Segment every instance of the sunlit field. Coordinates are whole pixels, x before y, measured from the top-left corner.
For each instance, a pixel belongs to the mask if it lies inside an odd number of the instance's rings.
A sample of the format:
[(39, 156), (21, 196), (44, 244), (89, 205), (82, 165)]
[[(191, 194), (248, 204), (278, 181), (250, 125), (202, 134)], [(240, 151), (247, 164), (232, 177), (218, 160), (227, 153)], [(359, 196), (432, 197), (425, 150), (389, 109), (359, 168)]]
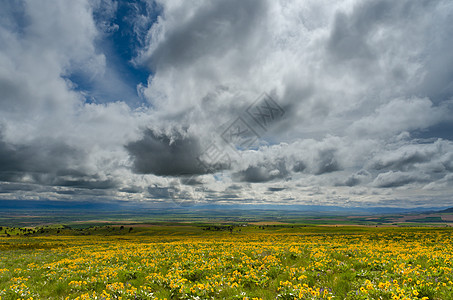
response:
[(0, 237), (0, 300), (11, 299), (453, 299), (453, 231), (448, 228), (400, 228), (340, 227), (244, 226), (217, 228), (189, 226), (158, 226), (129, 228), (101, 227), (83, 230), (51, 229), (27, 236), (15, 235)]

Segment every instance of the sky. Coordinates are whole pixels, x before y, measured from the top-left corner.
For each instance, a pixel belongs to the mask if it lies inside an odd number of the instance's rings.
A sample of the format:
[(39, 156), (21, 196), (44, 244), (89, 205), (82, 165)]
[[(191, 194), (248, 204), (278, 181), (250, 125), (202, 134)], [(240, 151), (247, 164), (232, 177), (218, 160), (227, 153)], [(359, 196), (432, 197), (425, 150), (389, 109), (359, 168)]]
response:
[(407, 207), (432, 206), (453, 206), (453, 36), (453, 3), (448, 0), (430, 1), (394, 0), (346, 1), (321, 0), (137, 1), (94, 0), (90, 1), (19, 1), (0, 0), (0, 186), (0, 200), (126, 201), (162, 205), (187, 206), (201, 204), (280, 204)]

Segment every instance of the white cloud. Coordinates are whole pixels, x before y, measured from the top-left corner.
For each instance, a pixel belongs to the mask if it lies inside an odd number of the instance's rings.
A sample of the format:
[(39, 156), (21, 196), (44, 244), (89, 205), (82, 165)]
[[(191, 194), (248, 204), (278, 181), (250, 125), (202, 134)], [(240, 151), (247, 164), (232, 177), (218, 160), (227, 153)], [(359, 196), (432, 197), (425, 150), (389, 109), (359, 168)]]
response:
[(433, 103), (427, 98), (420, 99), (418, 98), (413, 98), (409, 99), (395, 99), (388, 102), (379, 107), (370, 116), (365, 116), (351, 125), (351, 131), (356, 134), (366, 136), (380, 135), (390, 137), (405, 131), (412, 131), (418, 129), (423, 129), (448, 119), (450, 115), (444, 106), (433, 106)]
[[(379, 0), (371, 1), (172, 1), (127, 4), (131, 11), (123, 25), (114, 24), (115, 16), (124, 4), (112, 1), (76, 2), (44, 1), (25, 1), (6, 5), (0, 14), (0, 91), (0, 152), (10, 164), (0, 170), (8, 197), (82, 197), (153, 200), (180, 179), (160, 175), (176, 175), (181, 170), (195, 170), (196, 155), (212, 142), (221, 142), (221, 132), (238, 116), (246, 117), (245, 109), (263, 92), (269, 93), (285, 111), (284, 118), (265, 131), (259, 128), (261, 147), (244, 151), (233, 159), (231, 168), (214, 175), (206, 174), (199, 176), (207, 201), (281, 201), (308, 203), (367, 203), (395, 205), (395, 197), (411, 204), (412, 188), (422, 195), (436, 195), (440, 200), (452, 192), (447, 183), (453, 170), (451, 163), (453, 148), (450, 140), (426, 140), (413, 138), (423, 131), (437, 138), (436, 125), (452, 122), (452, 74), (445, 66), (451, 65), (450, 19), (453, 9), (448, 1), (424, 2)], [(120, 26), (126, 26), (136, 40), (130, 52), (138, 54), (123, 64), (150, 68), (151, 75), (146, 84), (130, 81), (115, 64), (108, 45), (115, 33), (125, 29)], [(173, 151), (181, 135), (198, 145)], [(74, 73), (91, 84), (86, 87), (77, 86)], [(135, 100), (142, 96), (150, 106), (137, 107)], [(34, 157), (25, 159), (29, 167), (20, 163), (32, 150), (38, 151)], [(178, 162), (178, 166), (166, 170), (164, 162)], [(34, 187), (26, 189), (23, 185), (10, 186), (14, 181)], [(165, 137), (156, 145), (158, 134)], [(190, 184), (179, 185), (190, 191)], [(154, 23), (155, 12), (161, 12)], [(249, 118), (250, 126), (258, 126)], [(14, 194), (14, 187), (21, 191)]]

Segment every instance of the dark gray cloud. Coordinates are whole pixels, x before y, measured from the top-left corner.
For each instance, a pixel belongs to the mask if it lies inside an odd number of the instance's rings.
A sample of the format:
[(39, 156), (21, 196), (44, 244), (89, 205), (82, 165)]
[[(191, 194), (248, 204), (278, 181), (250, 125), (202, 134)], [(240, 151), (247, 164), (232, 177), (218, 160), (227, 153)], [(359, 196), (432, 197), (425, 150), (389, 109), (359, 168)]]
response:
[(229, 187), (225, 190), (237, 191), (242, 189), (243, 188), (242, 186), (237, 184), (235, 184), (228, 186)]
[(438, 104), (446, 100), (452, 99), (453, 95), (453, 70), (444, 66), (453, 65), (453, 55), (450, 50), (453, 46), (453, 37), (449, 33), (453, 29), (453, 25), (451, 19), (453, 15), (451, 11), (450, 3), (448, 1), (444, 2), (436, 2), (428, 1), (430, 6), (437, 6), (432, 10), (432, 19), (430, 19), (431, 25), (427, 27), (425, 34), (430, 36), (431, 41), (427, 46), (425, 52), (426, 56), (423, 65), (424, 70), (424, 75), (421, 83), (415, 88), (415, 92), (423, 96), (429, 97), (434, 103)]
[(143, 131), (143, 137), (139, 140), (127, 144), (126, 147), (133, 160), (134, 171), (141, 174), (153, 174), (163, 176), (178, 176), (186, 174), (203, 174), (208, 172), (197, 159), (200, 155), (202, 151), (199, 140), (195, 137), (191, 136), (185, 136), (179, 132), (175, 132), (171, 134), (162, 133), (158, 133), (150, 129)]
[(82, 152), (58, 140), (48, 139), (44, 139), (36, 140), (26, 144), (14, 144), (5, 142), (0, 131), (0, 179), (6, 181), (21, 181), (26, 175), (30, 176), (38, 182), (43, 183), (52, 183), (47, 180), (45, 175), (50, 174), (55, 175), (59, 173), (70, 174), (74, 173), (78, 175), (80, 172), (75, 169), (80, 162), (84, 160), (85, 153)]
[(272, 180), (272, 179), (277, 178), (277, 176), (273, 176), (269, 174), (269, 170), (266, 167), (262, 166), (250, 166), (246, 169), (234, 175), (236, 176), (234, 177), (238, 177), (240, 181), (255, 182), (264, 182)]
[(268, 187), (268, 191), (273, 192), (277, 192), (285, 190), (285, 188), (283, 187)]
[(172, 67), (183, 68), (189, 64), (194, 64), (200, 59), (204, 60), (218, 57), (226, 54), (233, 49), (240, 52), (248, 43), (252, 33), (256, 30), (257, 26), (264, 26), (258, 21), (265, 19), (267, 1), (251, 0), (246, 1), (238, 0), (232, 1), (208, 2), (203, 4), (189, 17), (182, 11), (177, 12), (181, 26), (169, 30), (166, 34), (165, 41), (159, 45), (153, 52), (149, 62), (152, 69), (162, 69)]
[[(68, 145), (58, 140), (48, 138), (44, 139), (34, 140), (25, 144), (16, 144), (5, 142), (0, 133), (0, 181), (11, 182), (30, 182), (47, 186), (58, 186), (82, 189), (112, 189), (117, 187), (118, 181), (111, 179), (102, 179), (96, 174), (89, 174), (86, 166), (87, 152)], [(9, 191), (17, 186), (18, 190), (30, 190), (19, 184), (8, 186)]]
[[(361, 59), (369, 61), (375, 59), (375, 55), (373, 49), (366, 43), (367, 35), (367, 31), (369, 30), (369, 26), (358, 26), (354, 20), (350, 20), (345, 13), (338, 13), (335, 18), (334, 28), (333, 29), (327, 45), (329, 52), (335, 56), (335, 58), (343, 60), (357, 59)], [(372, 24), (373, 20), (369, 20), (371, 21), (364, 24)]]
[(359, 185), (362, 183), (372, 175), (367, 171), (365, 170), (360, 170), (360, 171), (351, 175), (344, 180), (345, 181), (338, 184), (339, 186), (343, 186), (342, 185), (351, 187)]
[(79, 179), (67, 180), (62, 179), (64, 180), (58, 179), (60, 180), (55, 181), (54, 184), (55, 185), (67, 187), (79, 188), (84, 189), (111, 189), (117, 187), (117, 182), (113, 180), (94, 180), (96, 179), (88, 180)]
[(427, 174), (431, 174), (432, 179), (437, 179), (441, 174), (445, 174), (451, 171), (452, 146), (450, 142), (439, 139), (433, 142), (417, 143), (406, 145), (383, 152), (373, 158), (368, 165), (371, 170), (377, 170), (380, 172), (384, 172), (389, 170), (393, 171), (412, 172), (423, 172)]
[(179, 176), (184, 179), (187, 178), (184, 184), (199, 184), (198, 178), (189, 176), (194, 175), (208, 174), (227, 168), (229, 166), (227, 161), (221, 159), (213, 161), (207, 161), (205, 153), (209, 148), (205, 148), (201, 146), (199, 138), (185, 131), (180, 132), (175, 130), (170, 134), (164, 133), (159, 133), (150, 129), (143, 131), (143, 137), (139, 140), (128, 143), (125, 147), (129, 153), (133, 161), (133, 169), (136, 173), (143, 174), (153, 174), (161, 176)]
[(352, 175), (348, 177), (344, 183), (344, 185), (348, 186), (352, 187), (350, 186), (355, 186), (359, 184), (361, 183), (359, 182), (361, 182), (359, 178), (357, 178), (357, 176)]
[[(383, 49), (375, 48), (373, 42), (375, 33), (383, 28), (404, 27), (410, 26), (410, 22), (413, 22), (425, 17), (425, 12), (434, 8), (437, 5), (431, 1), (402, 1), (380, 0), (373, 1), (366, 1), (357, 3), (350, 14), (339, 12), (336, 15), (327, 46), (328, 51), (338, 59), (343, 60), (361, 60), (369, 62), (377, 59), (382, 51), (385, 51), (393, 46)], [(391, 38), (384, 36), (384, 39)]]
[(121, 188), (117, 191), (121, 192), (134, 194), (141, 193), (143, 190), (143, 188), (136, 186), (130, 186), (125, 188)]
[(317, 165), (318, 165), (314, 174), (319, 175), (332, 172), (339, 171), (341, 168), (335, 156), (335, 149), (330, 149), (326, 150), (323, 150), (318, 153)]
[(377, 170), (389, 169), (394, 170), (406, 171), (414, 167), (414, 165), (425, 162), (431, 160), (433, 153), (423, 153), (420, 149), (414, 148), (409, 151), (400, 152), (396, 154), (394, 153), (388, 153), (388, 156), (382, 156), (374, 161), (373, 168)]
[(0, 193), (13, 193), (19, 191), (26, 191), (37, 192), (41, 190), (43, 189), (40, 185), (23, 183), (7, 182), (8, 183), (2, 182), (0, 182)]
[(295, 172), (302, 172), (306, 169), (306, 165), (303, 161), (299, 161), (297, 162), (293, 165), (292, 171), (293, 170)]
[(248, 166), (245, 170), (238, 172), (234, 174), (233, 178), (237, 178), (239, 181), (252, 182), (258, 183), (259, 182), (265, 182), (270, 181), (276, 179), (283, 179), (289, 175), (285, 162), (281, 160), (279, 162), (278, 160), (275, 162), (261, 163), (257, 165), (252, 165)]
[(428, 181), (429, 177), (425, 175), (413, 173), (395, 171), (387, 171), (389, 172), (379, 174), (375, 179), (373, 183), (376, 186), (382, 188), (389, 188), (398, 187), (413, 183), (417, 183), (424, 182)]

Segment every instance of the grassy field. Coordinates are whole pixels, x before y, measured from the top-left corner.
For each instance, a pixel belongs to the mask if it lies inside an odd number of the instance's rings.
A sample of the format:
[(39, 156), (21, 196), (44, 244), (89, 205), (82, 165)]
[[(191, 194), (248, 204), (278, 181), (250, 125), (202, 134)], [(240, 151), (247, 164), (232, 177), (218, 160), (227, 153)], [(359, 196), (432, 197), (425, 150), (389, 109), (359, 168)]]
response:
[[(63, 226), (51, 226), (34, 229), (2, 228), (0, 240), (0, 300), (11, 299), (453, 299), (453, 228), (395, 228), (385, 227), (269, 225), (261, 224), (234, 226), (216, 224), (200, 226), (187, 225), (107, 226), (74, 229)], [(5, 231), (12, 233), (7, 238)]]

